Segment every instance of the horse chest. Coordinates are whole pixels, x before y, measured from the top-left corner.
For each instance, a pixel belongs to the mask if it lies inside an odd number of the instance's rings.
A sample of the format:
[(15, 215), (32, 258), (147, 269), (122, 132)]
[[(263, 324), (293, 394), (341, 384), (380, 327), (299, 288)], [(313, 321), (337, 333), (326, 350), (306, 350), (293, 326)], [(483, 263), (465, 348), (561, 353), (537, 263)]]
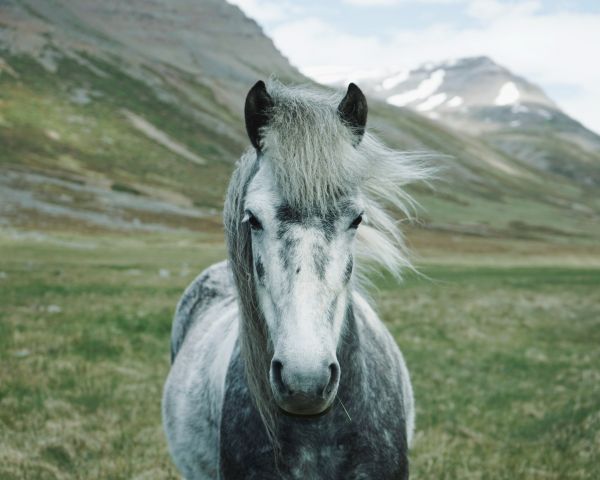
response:
[(273, 451), (261, 419), (251, 400), (243, 375), (241, 363), (234, 354), (228, 375), (226, 392), (223, 405), (220, 438), (220, 478), (224, 480), (235, 479), (351, 479), (408, 479), (408, 469), (403, 420), (388, 416), (384, 423), (372, 417), (373, 410), (363, 409), (359, 405), (348, 403), (347, 407), (364, 413), (353, 415), (350, 420), (338, 403), (326, 414), (317, 418), (282, 416), (279, 425), (279, 438), (281, 445), (281, 453), (276, 467)]

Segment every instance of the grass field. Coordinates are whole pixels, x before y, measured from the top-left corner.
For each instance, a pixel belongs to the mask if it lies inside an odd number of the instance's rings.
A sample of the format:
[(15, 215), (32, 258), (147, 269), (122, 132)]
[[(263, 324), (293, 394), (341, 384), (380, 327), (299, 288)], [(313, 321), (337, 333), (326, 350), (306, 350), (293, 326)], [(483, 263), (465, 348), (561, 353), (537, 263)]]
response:
[[(450, 254), (433, 245), (423, 250), (423, 272), (427, 277), (409, 276), (400, 287), (381, 277), (374, 295), (379, 311), (403, 349), (412, 373), (417, 402), (417, 438), (411, 457), (412, 478), (433, 479), (591, 479), (600, 477), (600, 266), (596, 252), (542, 250), (525, 241), (504, 249), (483, 245), (471, 255)], [(178, 478), (168, 456), (160, 422), (160, 396), (169, 363), (169, 337), (172, 312), (182, 290), (202, 268), (225, 255), (218, 238), (150, 236), (142, 240), (97, 236), (0, 236), (0, 479), (149, 479)]]

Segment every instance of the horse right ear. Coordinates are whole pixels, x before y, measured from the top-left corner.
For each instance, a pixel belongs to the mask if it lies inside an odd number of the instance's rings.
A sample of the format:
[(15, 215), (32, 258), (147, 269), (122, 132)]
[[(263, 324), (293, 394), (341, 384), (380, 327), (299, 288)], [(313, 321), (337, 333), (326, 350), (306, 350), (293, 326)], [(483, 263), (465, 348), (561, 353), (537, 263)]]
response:
[(355, 147), (361, 140), (365, 131), (368, 110), (366, 98), (360, 88), (351, 82), (348, 87), (347, 92), (338, 107), (338, 114), (344, 122), (351, 130), (355, 135)]
[(260, 130), (267, 125), (269, 118), (270, 111), (273, 105), (272, 99), (268, 93), (264, 82), (260, 80), (251, 88), (247, 95), (245, 105), (245, 120), (247, 132), (250, 140), (252, 144), (257, 150), (261, 150), (261, 143)]

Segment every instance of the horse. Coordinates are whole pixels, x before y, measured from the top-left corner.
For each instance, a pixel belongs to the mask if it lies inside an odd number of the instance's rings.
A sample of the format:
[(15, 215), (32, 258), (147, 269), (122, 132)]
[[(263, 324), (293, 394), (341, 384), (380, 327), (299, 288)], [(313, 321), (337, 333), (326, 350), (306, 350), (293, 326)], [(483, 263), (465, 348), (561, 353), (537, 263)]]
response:
[(306, 86), (286, 86), (274, 79), (257, 82), (247, 94), (244, 111), (246, 128), (251, 145), (238, 161), (228, 188), (223, 213), (228, 259), (205, 270), (187, 287), (176, 308), (171, 334), (171, 367), (163, 392), (162, 418), (172, 460), (186, 479), (407, 479), (409, 475), (408, 449), (412, 439), (415, 419), (413, 393), (407, 366), (396, 342), (373, 309), (367, 293), (368, 268), (386, 269), (396, 275), (411, 265), (397, 217), (401, 211), (407, 219), (416, 205), (403, 187), (409, 183), (428, 179), (428, 167), (421, 157), (389, 149), (366, 129), (368, 106), (363, 92), (352, 82), (345, 92), (320, 91)]

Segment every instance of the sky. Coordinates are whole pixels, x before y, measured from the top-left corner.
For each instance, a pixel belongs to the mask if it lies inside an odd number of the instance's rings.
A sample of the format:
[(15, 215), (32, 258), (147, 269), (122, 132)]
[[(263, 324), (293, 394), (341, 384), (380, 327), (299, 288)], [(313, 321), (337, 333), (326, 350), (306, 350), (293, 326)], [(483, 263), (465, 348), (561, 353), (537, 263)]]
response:
[(329, 77), (331, 73), (353, 73), (410, 68), (429, 61), (438, 61), (469, 56), (486, 55), (515, 73), (540, 86), (561, 108), (595, 132), (600, 133), (600, 0), (306, 0), (228, 0), (257, 21), (283, 54), (306, 75), (321, 81)]

